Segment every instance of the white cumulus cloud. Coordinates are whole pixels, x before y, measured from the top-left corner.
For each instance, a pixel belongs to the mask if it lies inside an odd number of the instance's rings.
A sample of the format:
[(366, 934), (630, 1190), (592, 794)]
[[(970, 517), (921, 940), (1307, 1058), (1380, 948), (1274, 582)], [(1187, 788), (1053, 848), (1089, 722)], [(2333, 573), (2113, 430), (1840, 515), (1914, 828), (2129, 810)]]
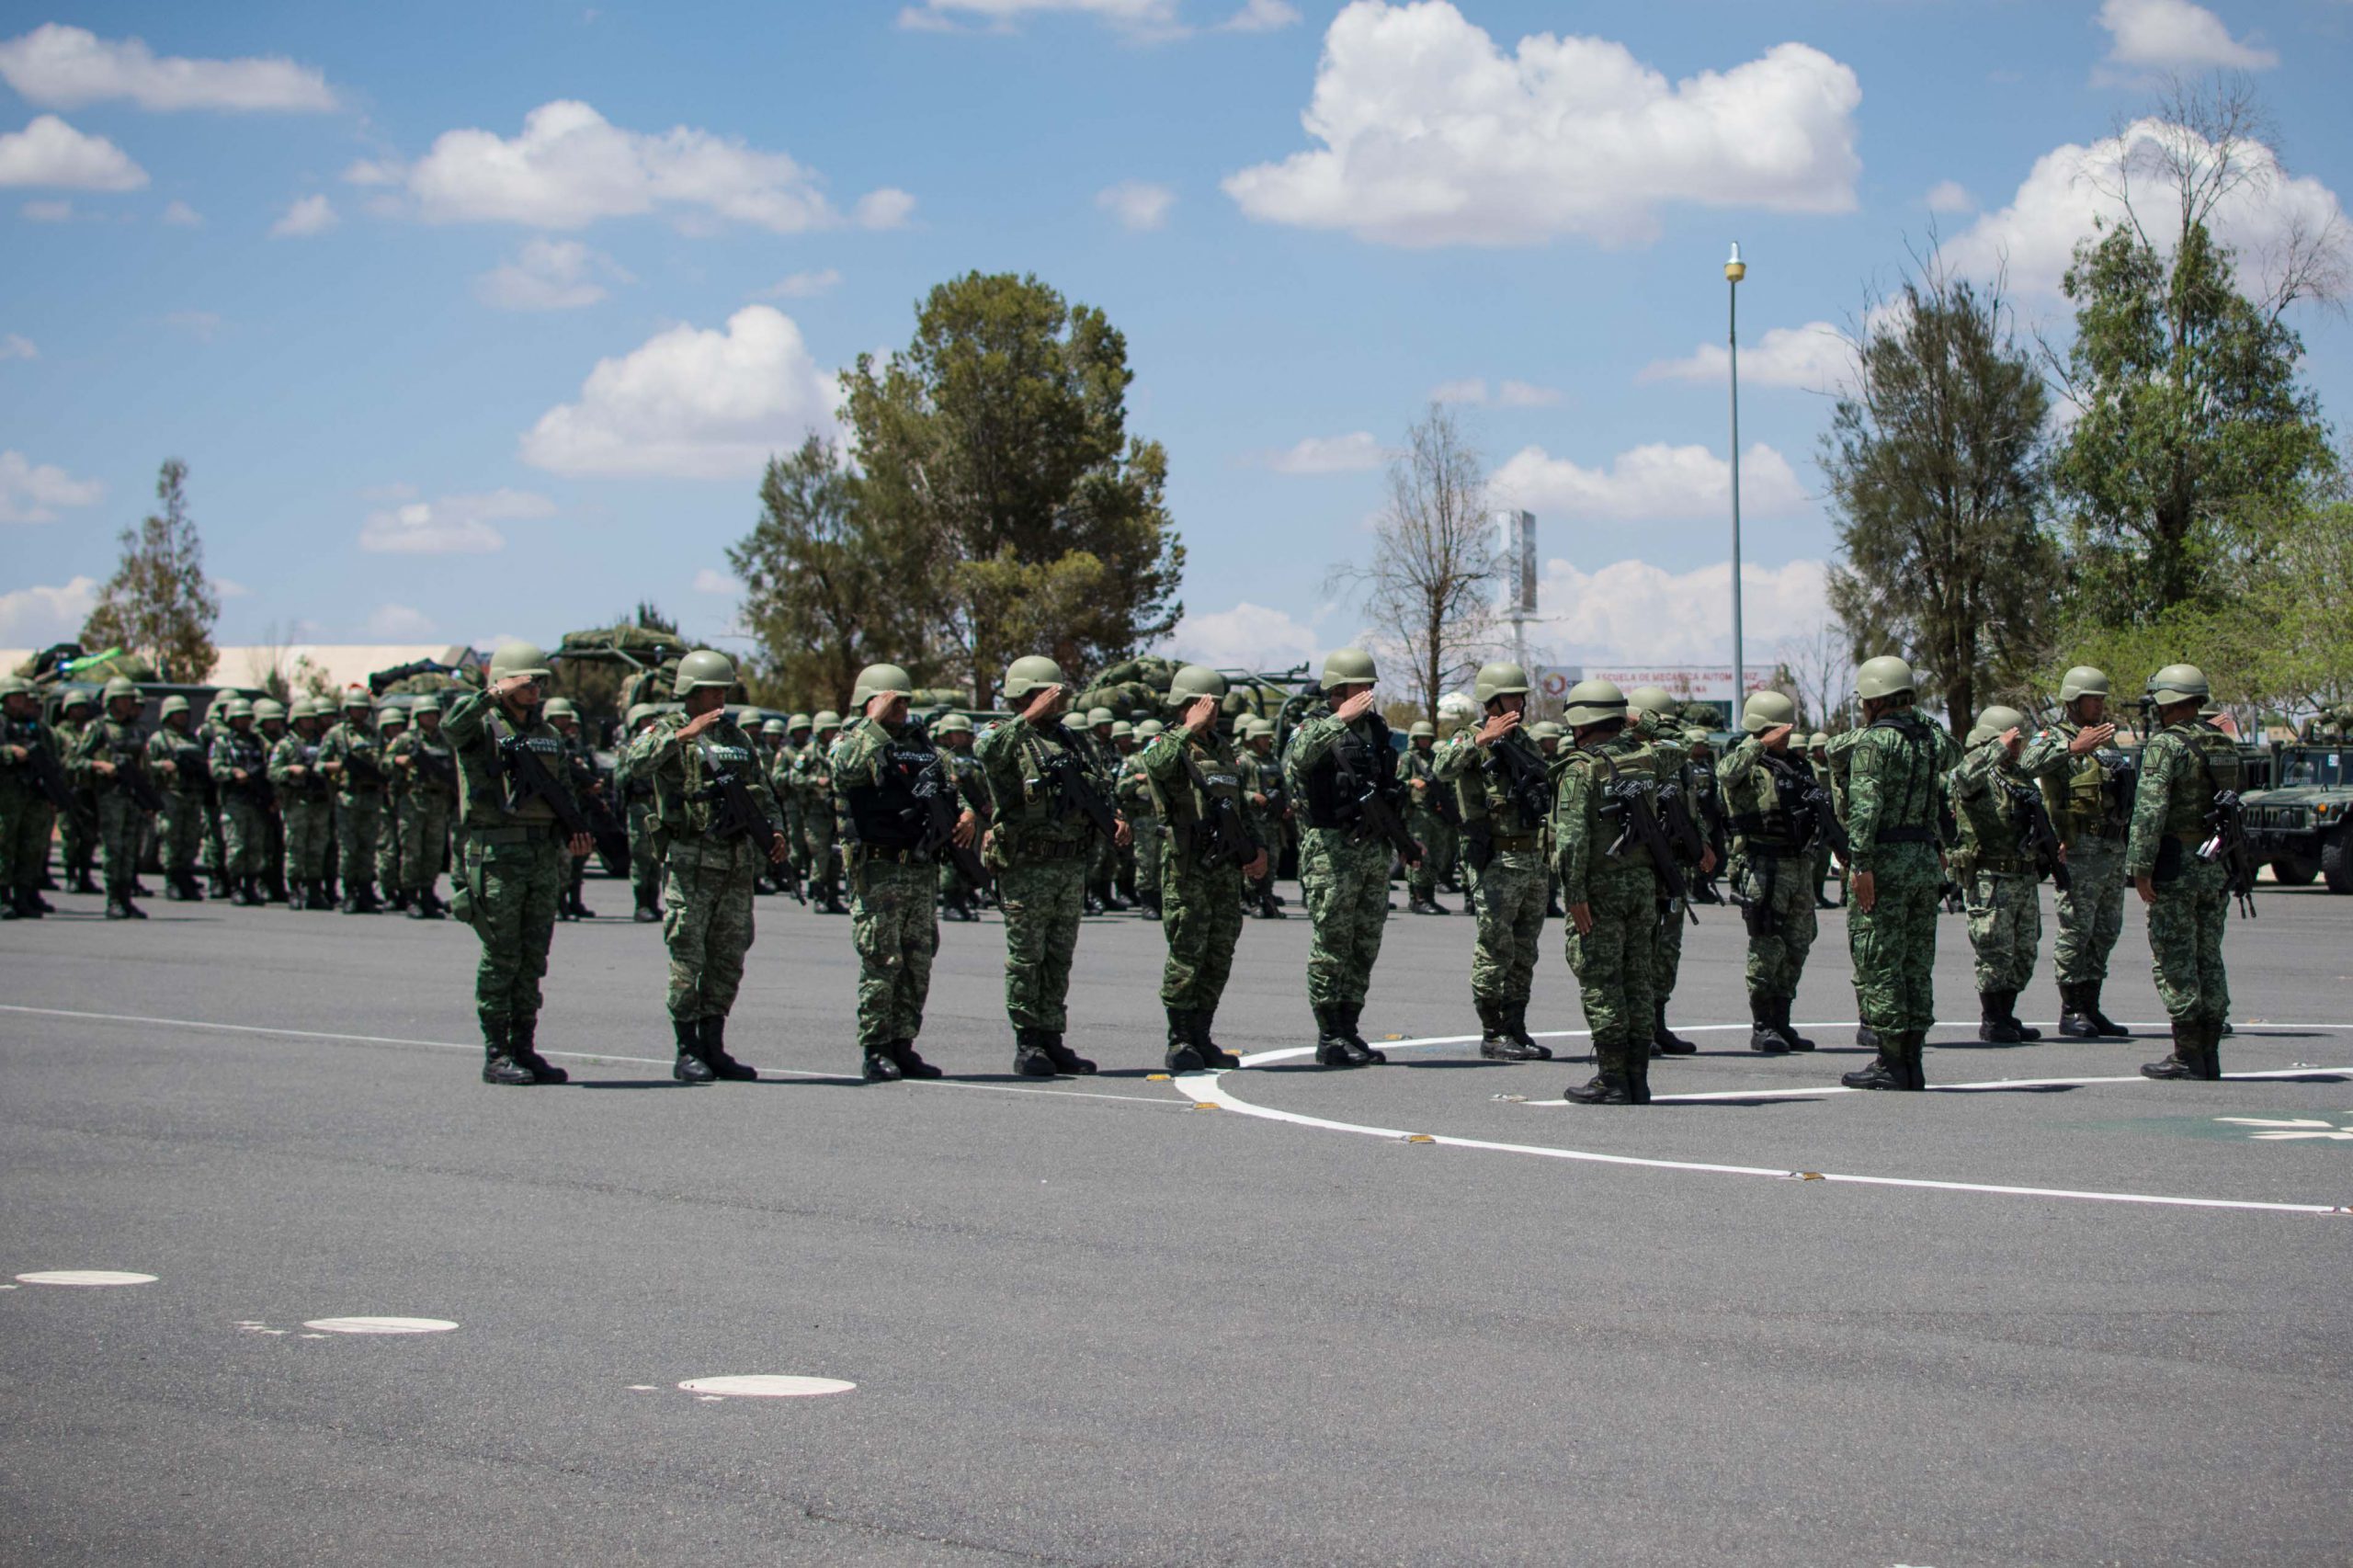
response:
[(1223, 187), (1253, 219), (1349, 232), (1367, 240), (1403, 245), (1529, 244), (1568, 233), (1617, 244), (1654, 235), (1660, 206), (1673, 203), (1802, 212), (1840, 212), (1855, 207), (1857, 77), (1850, 68), (1810, 46), (1784, 42), (1751, 62), (1672, 82), (1608, 39), (1530, 35), (1508, 55), (1446, 0), (1353, 0), (1329, 26), (1304, 128), (1320, 147), (1233, 174)]
[[(1593, 522), (1668, 522), (1729, 515), (1730, 463), (1701, 446), (1652, 443), (1620, 453), (1607, 468), (1586, 468), (1530, 445), (1495, 470), (1491, 483), (1498, 500), (1570, 526)], [(1744, 510), (1761, 516), (1790, 513), (1805, 505), (1806, 494), (1787, 460), (1773, 448), (1758, 443), (1743, 453), (1742, 498)]]
[(792, 273), (759, 291), (761, 297), (791, 299), (813, 298), (828, 292), (841, 282), (841, 275), (837, 269), (826, 268), (820, 270), (807, 270)]
[[(1774, 327), (1741, 347), (1740, 374), (1744, 385), (1785, 386), (1818, 391), (1836, 389), (1851, 375), (1852, 357), (1844, 333), (1830, 323), (1816, 321), (1797, 328)], [(1639, 374), (1642, 381), (1722, 381), (1728, 375), (1729, 351), (1722, 344), (1701, 344), (1688, 357), (1653, 362)]]
[(159, 218), (159, 222), (167, 225), (189, 227), (200, 226), (204, 221), (202, 215), (183, 200), (175, 199), (168, 203)]
[(1975, 199), (1965, 187), (1951, 179), (1944, 179), (1934, 186), (1925, 194), (1924, 200), (1930, 211), (1942, 214), (1972, 212), (1977, 208)]
[(368, 618), (364, 630), (372, 638), (390, 642), (414, 641), (431, 637), (437, 631), (436, 621), (415, 608), (394, 603), (385, 603), (378, 607)]
[(1112, 215), (1131, 233), (1162, 229), (1176, 199), (1174, 192), (1165, 186), (1128, 179), (1097, 192), (1097, 206)]
[[(446, 131), (416, 163), (361, 162), (345, 172), (347, 182), (366, 186), (401, 185), (426, 221), (509, 222), (555, 230), (581, 229), (601, 220), (665, 211), (686, 227), (736, 222), (784, 234), (836, 226), (845, 221), (824, 195), (819, 176), (788, 155), (754, 149), (740, 141), (684, 125), (649, 135), (615, 126), (585, 102), (558, 99), (529, 111), (519, 134), (510, 139), (479, 128)], [(888, 187), (861, 198), (852, 216), (869, 228), (897, 227), (907, 220), (914, 199)]]
[(706, 567), (698, 570), (690, 585), (695, 592), (719, 596), (739, 596), (743, 591), (744, 585), (738, 580), (715, 569)]
[(2055, 296), (2076, 244), (2093, 233), (2096, 221), (2119, 222), (2126, 214), (2118, 188), (2129, 180), (2143, 203), (2170, 201), (2158, 165), (2166, 153), (2200, 160), (2229, 159), (2244, 177), (2219, 203), (2210, 222), (2219, 239), (2237, 251), (2242, 267), (2256, 283), (2294, 236), (2317, 236), (2346, 222), (2337, 196), (2313, 176), (2288, 176), (2272, 149), (2252, 141), (2219, 149), (2191, 130), (2145, 118), (2121, 133), (2086, 145), (2064, 144), (2038, 159), (2007, 206), (1984, 214), (1945, 246), (1946, 259), (1965, 272), (1987, 277), (2005, 267), (2013, 289)]
[(795, 322), (770, 305), (749, 305), (731, 316), (723, 331), (681, 324), (659, 334), (626, 356), (600, 360), (587, 377), (578, 401), (550, 409), (520, 441), (521, 457), (531, 465), (566, 475), (660, 475), (694, 478), (736, 478), (758, 473), (771, 453), (797, 447), (811, 429), (832, 432), (838, 392), (833, 378), (814, 365)]
[(1225, 610), (1205, 613), (1188, 612), (1166, 642), (1173, 657), (1223, 668), (1281, 669), (1315, 659), (1323, 648), (1317, 631), (1289, 613), (1245, 600)]
[(631, 282), (631, 276), (608, 257), (579, 242), (536, 237), (525, 244), (516, 257), (475, 279), (473, 291), (479, 300), (496, 308), (522, 311), (563, 310), (583, 307), (604, 300), (608, 292), (603, 281)]
[(19, 359), (30, 360), (39, 357), (39, 349), (32, 341), (17, 334), (11, 333), (0, 337), (0, 360)]
[(100, 584), (90, 576), (76, 576), (61, 585), (36, 585), (0, 594), (0, 644), (37, 648), (76, 639), (96, 605)]
[(2105, 0), (2096, 19), (2112, 36), (2108, 60), (2114, 64), (2165, 70), (2233, 69), (2261, 70), (2276, 66), (2280, 59), (2275, 51), (2233, 39), (2226, 26), (2214, 13), (2188, 0)]
[[(1679, 574), (1639, 559), (1626, 559), (1587, 572), (1566, 559), (1549, 559), (1538, 584), (1539, 613), (1529, 632), (1555, 663), (1620, 661), (1651, 664), (1729, 664), (1729, 562), (1724, 561)], [(1757, 652), (1810, 631), (1828, 619), (1824, 562), (1800, 559), (1776, 568), (1745, 562), (1742, 571), (1744, 642), (1749, 663), (1758, 663)]]
[(106, 137), (84, 133), (54, 115), (40, 115), (22, 131), (0, 135), (0, 187), (38, 187), (116, 191), (139, 188), (148, 183), (148, 174)]
[(322, 111), (337, 108), (335, 96), (319, 71), (279, 56), (219, 60), (155, 56), (141, 39), (104, 40), (83, 28), (51, 23), (0, 44), (0, 76), (25, 99), (50, 107), (68, 108), (97, 101), (128, 99), (149, 110), (206, 109)]
[(272, 238), (313, 237), (334, 227), (340, 222), (329, 199), (324, 194), (314, 193), (296, 199), (272, 225), (269, 233)]
[(97, 503), (105, 494), (101, 481), (75, 479), (59, 466), (31, 463), (19, 450), (0, 450), (0, 523), (44, 523), (55, 520), (57, 507), (85, 506)]
[(1324, 474), (1380, 468), (1387, 462), (1389, 454), (1370, 432), (1359, 431), (1336, 437), (1304, 438), (1288, 449), (1260, 454), (1256, 460), (1277, 472), (1298, 475)]
[(493, 525), (500, 521), (541, 519), (555, 515), (555, 505), (544, 495), (502, 488), (494, 492), (445, 495), (430, 501), (412, 501), (371, 513), (365, 518), (358, 538), (359, 548), (369, 552), (407, 554), (478, 554), (503, 550), (506, 537)]

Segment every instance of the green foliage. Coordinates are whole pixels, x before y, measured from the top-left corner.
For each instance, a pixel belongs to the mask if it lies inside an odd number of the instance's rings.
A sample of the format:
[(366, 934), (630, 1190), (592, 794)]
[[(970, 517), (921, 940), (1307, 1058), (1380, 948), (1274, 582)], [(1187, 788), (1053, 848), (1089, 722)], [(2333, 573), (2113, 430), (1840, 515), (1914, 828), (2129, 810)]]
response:
[(886, 650), (911, 663), (952, 661), (984, 704), (1006, 662), (1026, 653), (1047, 651), (1076, 676), (1131, 655), (1174, 627), (1184, 552), (1164, 504), (1167, 460), (1161, 446), (1126, 434), (1124, 396), (1131, 381), (1124, 339), (1098, 309), (1071, 304), (1033, 277), (972, 274), (935, 288), (920, 308), (911, 345), (881, 364), (865, 355), (841, 378), (862, 475), (852, 487), (861, 529), (893, 545), (892, 590), (920, 612), (925, 640)]
[(1998, 288), (1983, 291), (1944, 272), (1933, 256), (1859, 346), (1855, 386), (1838, 400), (1821, 455), (1846, 561), (1827, 580), (1831, 608), (1847, 628), (1884, 630), (1886, 640), (1857, 655), (1897, 650), (1933, 671), (1954, 733), (1965, 733), (1977, 709), (2032, 668), (2040, 654), (2057, 560), (2041, 525), (2042, 437), (2048, 397), (2029, 354), (2015, 342)]
[(148, 516), (138, 529), (124, 528), (119, 537), (122, 556), (81, 632), (82, 645), (93, 649), (119, 646), (144, 655), (165, 683), (194, 684), (205, 681), (218, 657), (210, 635), (219, 613), (218, 598), (203, 570), (202, 542), (186, 505), (187, 463), (174, 458), (162, 463), (156, 488), (161, 512)]

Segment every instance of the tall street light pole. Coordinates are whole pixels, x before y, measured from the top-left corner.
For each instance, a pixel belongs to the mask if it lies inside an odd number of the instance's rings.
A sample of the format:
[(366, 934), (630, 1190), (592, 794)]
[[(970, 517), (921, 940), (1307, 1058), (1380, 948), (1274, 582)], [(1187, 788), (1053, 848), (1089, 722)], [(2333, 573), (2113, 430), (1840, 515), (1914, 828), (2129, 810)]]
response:
[(1746, 271), (1735, 241), (1723, 271), (1728, 283), (1728, 346), (1730, 381), (1731, 591), (1731, 640), (1733, 690), (1728, 709), (1728, 723), (1737, 728), (1745, 694), (1743, 631), (1737, 370), (1737, 287)]

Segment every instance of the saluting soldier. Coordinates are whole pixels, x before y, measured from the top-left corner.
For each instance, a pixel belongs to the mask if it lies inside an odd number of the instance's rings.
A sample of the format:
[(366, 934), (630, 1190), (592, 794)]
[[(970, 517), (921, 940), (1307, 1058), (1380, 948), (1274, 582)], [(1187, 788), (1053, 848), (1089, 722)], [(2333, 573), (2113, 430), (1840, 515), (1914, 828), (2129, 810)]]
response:
[(1661, 881), (1653, 854), (1634, 826), (1641, 813), (1656, 820), (1659, 774), (1674, 766), (1630, 728), (1627, 698), (1614, 683), (1597, 679), (1575, 683), (1566, 696), (1564, 713), (1574, 744), (1561, 755), (1551, 831), (1566, 906), (1566, 957), (1578, 983), (1598, 1071), (1591, 1081), (1566, 1088), (1563, 1098), (1579, 1104), (1630, 1105), (1651, 1103), (1648, 1074), (1654, 1009), (1652, 996), (1660, 920)]
[(1441, 872), (1451, 873), (1456, 849), (1454, 829), (1446, 817), (1454, 805), (1451, 787), (1439, 781), (1435, 770), (1436, 728), (1427, 719), (1413, 722), (1401, 770), (1408, 793), (1407, 828), (1424, 849), (1423, 860), (1407, 876), (1408, 913), (1425, 915), (1441, 915), (1452, 913), (1435, 899)]
[(1172, 676), (1167, 705), (1174, 723), (1153, 737), (1140, 758), (1153, 820), (1163, 827), (1154, 838), (1161, 863), (1156, 894), (1168, 949), (1160, 989), (1168, 1028), (1164, 1063), (1171, 1074), (1238, 1067), (1241, 1059), (1215, 1043), (1211, 1030), (1226, 985), (1243, 922), (1242, 898), (1245, 882), (1264, 873), (1267, 851), (1248, 824), (1244, 756), (1231, 737), (1221, 733), (1221, 710), (1229, 687), (1225, 677), (1208, 666), (1188, 664)]
[(2126, 838), (2134, 801), (2130, 760), (2115, 744), (2116, 725), (2109, 716), (2109, 678), (2097, 667), (2083, 665), (2067, 669), (2061, 681), (2062, 715), (2027, 742), (2018, 766), (2041, 786), (2053, 824), (2067, 853), (2070, 886), (2056, 897), (2058, 933), (2054, 948), (2054, 969), (2062, 1001), (2059, 1034), (2073, 1038), (2130, 1037), (2101, 1010), (2101, 992), (2123, 920)]
[(1746, 934), (1745, 976), (1752, 1017), (1751, 1050), (1768, 1054), (1813, 1050), (1815, 1042), (1798, 1035), (1790, 1015), (1816, 933), (1813, 839), (1818, 835), (1811, 816), (1800, 816), (1790, 790), (1811, 776), (1811, 767), (1790, 745), (1796, 717), (1795, 705), (1781, 692), (1761, 691), (1748, 695), (1742, 712), (1743, 740), (1718, 763), (1717, 773), (1728, 812), (1733, 838), (1732, 888), (1742, 903)]
[(1477, 936), (1471, 973), (1474, 1006), (1482, 1025), (1481, 1055), (1510, 1062), (1550, 1059), (1552, 1051), (1534, 1040), (1525, 1026), (1534, 969), (1540, 949), (1547, 891), (1546, 842), (1553, 797), (1549, 767), (1522, 724), (1529, 683), (1522, 666), (1507, 662), (1490, 662), (1477, 671), (1473, 692), (1485, 715), (1479, 728), (1459, 730), (1430, 759), (1430, 790), (1450, 793), (1457, 805)]
[(2182, 663), (2158, 670), (2146, 689), (2161, 728), (2144, 742), (2126, 851), (2126, 869), (2147, 913), (2155, 983), (2171, 1021), (2173, 1050), (2165, 1059), (2142, 1066), (2142, 1074), (2155, 1079), (2220, 1079), (2219, 1044), (2226, 1025), (2230, 999), (2222, 948), (2231, 901), (2226, 867), (2198, 853), (2215, 830), (2211, 820), (2218, 794), (2239, 790), (2244, 767), (2236, 744), (2226, 733), (2200, 721), (2199, 710), (2211, 695), (2209, 681), (2198, 667)]

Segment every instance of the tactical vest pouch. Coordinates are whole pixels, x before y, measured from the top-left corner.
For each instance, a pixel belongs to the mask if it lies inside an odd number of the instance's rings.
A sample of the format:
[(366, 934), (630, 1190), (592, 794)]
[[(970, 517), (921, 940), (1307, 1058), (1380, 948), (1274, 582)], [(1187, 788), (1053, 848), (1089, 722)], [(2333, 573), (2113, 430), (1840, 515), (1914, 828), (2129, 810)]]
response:
[(2182, 871), (2186, 856), (2184, 841), (2174, 834), (2168, 833), (2159, 840), (2158, 849), (2152, 873), (2154, 882), (2165, 883), (2177, 880)]

